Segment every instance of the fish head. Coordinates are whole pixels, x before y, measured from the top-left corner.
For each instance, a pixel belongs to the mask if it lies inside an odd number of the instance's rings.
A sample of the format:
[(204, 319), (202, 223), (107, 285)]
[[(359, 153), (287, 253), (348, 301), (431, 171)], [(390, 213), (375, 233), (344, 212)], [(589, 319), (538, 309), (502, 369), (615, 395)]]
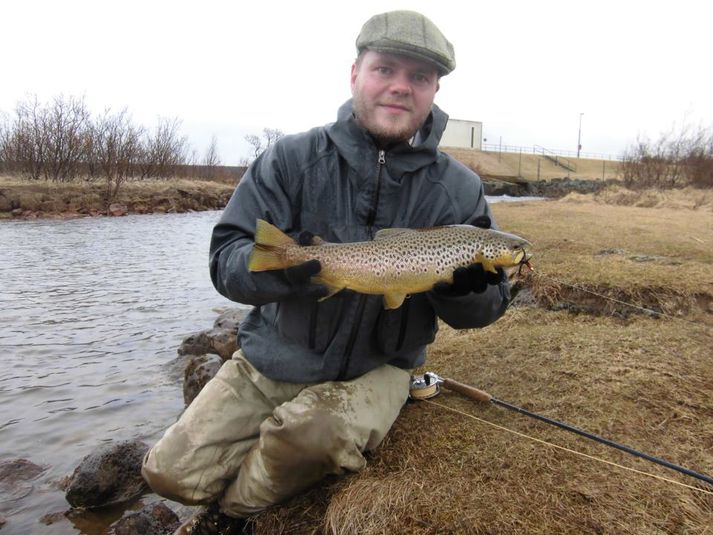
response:
[(480, 260), (488, 270), (493, 271), (497, 267), (505, 268), (525, 265), (529, 266), (529, 262), (532, 257), (531, 249), (532, 245), (529, 241), (516, 235), (496, 230), (488, 230), (483, 240), (482, 248), (480, 254)]

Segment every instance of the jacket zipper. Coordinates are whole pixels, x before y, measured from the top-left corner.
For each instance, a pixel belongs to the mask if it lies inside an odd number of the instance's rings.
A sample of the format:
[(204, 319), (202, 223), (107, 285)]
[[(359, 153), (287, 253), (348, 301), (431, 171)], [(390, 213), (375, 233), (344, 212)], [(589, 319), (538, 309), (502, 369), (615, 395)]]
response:
[(369, 229), (370, 234), (376, 218), (376, 216), (379, 202), (382, 170), (386, 162), (385, 157), (385, 150), (380, 150), (378, 154), (377, 171), (377, 177), (376, 190), (374, 202), (368, 216), (367, 225)]
[[(355, 319), (348, 339), (343, 362), (337, 379), (341, 380), (345, 377), (357, 335), (366, 302), (367, 296), (363, 294), (359, 294), (359, 299)], [(384, 150), (379, 150), (377, 164), (376, 175), (377, 179), (376, 184), (376, 192), (373, 204), (369, 213), (367, 221), (367, 225), (370, 235), (373, 234), (373, 226), (375, 222), (378, 207), (381, 184), (382, 169), (386, 162)]]

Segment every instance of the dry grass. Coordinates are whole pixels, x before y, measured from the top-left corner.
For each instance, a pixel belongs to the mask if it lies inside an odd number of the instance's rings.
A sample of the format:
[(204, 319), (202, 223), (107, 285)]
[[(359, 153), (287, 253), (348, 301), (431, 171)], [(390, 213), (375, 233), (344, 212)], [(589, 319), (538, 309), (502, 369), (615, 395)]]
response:
[[(106, 211), (105, 194), (105, 184), (100, 180), (90, 183), (80, 180), (61, 183), (22, 180), (14, 177), (0, 175), (0, 217), (9, 217), (11, 210), (18, 209), (40, 216), (66, 216), (102, 213)], [(112, 202), (125, 205), (130, 213), (141, 213), (214, 209), (220, 209), (226, 204), (234, 189), (234, 185), (220, 182), (182, 179), (129, 181), (122, 185), (118, 195)]]
[(482, 176), (493, 178), (506, 179), (521, 177), (526, 180), (544, 180), (567, 177), (585, 179), (607, 179), (618, 178), (620, 162), (616, 161), (606, 160), (568, 158), (576, 167), (576, 171), (570, 171), (556, 164), (540, 155), (504, 152), (500, 153), (447, 147), (443, 150), (465, 164), (476, 170)]
[[(528, 237), (535, 243), (537, 273), (526, 281), (538, 305), (512, 307), (503, 319), (483, 330), (455, 331), (444, 325), (429, 354), (428, 369), (489, 391), (497, 398), (572, 424), (706, 474), (713, 474), (713, 319), (710, 304), (713, 297), (713, 214), (703, 210), (657, 209), (616, 206), (578, 201), (502, 204), (493, 206), (500, 226)], [(255, 518), (256, 533), (402, 534), (617, 533), (631, 534), (712, 533), (713, 497), (547, 446), (476, 421), (471, 415), (531, 436), (636, 469), (696, 486), (694, 479), (495, 406), (478, 404), (446, 391), (434, 403), (409, 402), (384, 443), (373, 453), (364, 472), (327, 482), (280, 507), (274, 508)], [(659, 307), (674, 315), (613, 314), (606, 299), (570, 288), (571, 283), (608, 296)], [(653, 256), (654, 260), (631, 259), (637, 256)]]

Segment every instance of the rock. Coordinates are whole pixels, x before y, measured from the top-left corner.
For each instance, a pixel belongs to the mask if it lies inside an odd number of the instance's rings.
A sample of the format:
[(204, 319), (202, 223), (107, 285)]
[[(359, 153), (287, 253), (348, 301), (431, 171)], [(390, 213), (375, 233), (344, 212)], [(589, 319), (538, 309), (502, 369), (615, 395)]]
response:
[(11, 212), (12, 216), (19, 217), (23, 215), (24, 209), (18, 207), (18, 208), (13, 209)]
[(237, 349), (237, 337), (234, 331), (229, 329), (214, 328), (193, 334), (185, 338), (178, 350), (178, 355), (202, 355), (208, 353), (220, 355), (223, 360), (229, 360)]
[(0, 503), (3, 503), (18, 500), (30, 494), (33, 489), (32, 481), (44, 472), (47, 468), (35, 464), (26, 459), (16, 459), (12, 460), (0, 462)]
[(40, 518), (40, 522), (45, 525), (51, 525), (66, 519), (66, 511), (58, 511), (56, 512), (48, 513), (44, 515)]
[(148, 491), (148, 486), (141, 475), (141, 467), (143, 458), (150, 447), (140, 441), (123, 441), (101, 447), (85, 457), (73, 473), (66, 494), (66, 501), (74, 507), (95, 508), (128, 501)]
[(155, 503), (147, 506), (137, 512), (125, 513), (124, 516), (110, 526), (110, 535), (161, 535), (173, 533), (180, 526), (180, 521), (177, 515), (168, 507), (162, 503)]
[(39, 466), (26, 459), (21, 458), (13, 460), (0, 462), (0, 484), (20, 480), (30, 480), (35, 478), (46, 470), (46, 467)]
[(127, 206), (116, 203), (113, 203), (108, 206), (107, 215), (114, 216), (123, 216), (127, 215), (128, 211)]
[(248, 310), (237, 308), (231, 308), (220, 314), (214, 323), (214, 327), (216, 328), (229, 330), (233, 332), (237, 335), (239, 328), (240, 322), (246, 317)]
[(1, 189), (0, 192), (0, 212), (9, 212), (16, 208), (10, 198), (9, 199)]
[(187, 406), (192, 402), (208, 381), (214, 377), (222, 365), (224, 361), (219, 355), (200, 355), (191, 359), (186, 368), (184, 376), (183, 393), (185, 405)]

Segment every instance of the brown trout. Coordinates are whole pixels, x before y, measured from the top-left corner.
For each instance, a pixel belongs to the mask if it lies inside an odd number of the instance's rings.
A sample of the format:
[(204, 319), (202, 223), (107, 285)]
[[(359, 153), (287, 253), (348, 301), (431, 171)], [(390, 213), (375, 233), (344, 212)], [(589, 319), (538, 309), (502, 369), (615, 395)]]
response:
[(249, 259), (248, 268), (254, 272), (288, 268), (313, 259), (320, 260), (321, 270), (312, 280), (327, 287), (329, 292), (325, 299), (346, 288), (365, 294), (383, 295), (385, 309), (398, 309), (408, 295), (430, 290), (434, 284), (443, 281), (452, 283), (455, 268), (481, 263), (486, 271), (495, 272), (498, 267), (504, 268), (529, 264), (528, 241), (513, 234), (467, 225), (454, 225), (422, 229), (385, 229), (377, 232), (373, 241), (346, 243), (329, 243), (316, 238), (313, 245), (301, 246), (280, 230), (266, 221), (258, 219), (254, 246)]

